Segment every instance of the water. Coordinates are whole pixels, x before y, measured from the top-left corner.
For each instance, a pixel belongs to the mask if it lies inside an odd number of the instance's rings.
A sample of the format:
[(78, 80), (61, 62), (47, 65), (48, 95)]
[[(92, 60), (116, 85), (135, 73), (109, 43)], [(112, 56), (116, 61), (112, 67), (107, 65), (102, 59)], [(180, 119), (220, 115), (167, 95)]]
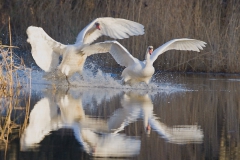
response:
[[(1, 141), (0, 153), (1, 159), (39, 159), (43, 160), (50, 159), (117, 159), (135, 159), (142, 160), (151, 159), (194, 160), (203, 159), (239, 159), (239, 120), (240, 115), (239, 106), (240, 101), (239, 97), (240, 89), (239, 75), (207, 74), (191, 74), (159, 73), (155, 75), (150, 85), (143, 84), (132, 86), (123, 86), (117, 75), (110, 73), (105, 73), (99, 70), (93, 73), (86, 70), (83, 81), (77, 76), (72, 76), (71, 81), (73, 87), (67, 88), (67, 82), (63, 82), (42, 80), (43, 72), (32, 72), (31, 99), (31, 106), (28, 114), (24, 109), (15, 109), (12, 115), (17, 124), (23, 125), (25, 116), (29, 114), (29, 119), (20, 135), (16, 134), (15, 138), (9, 138), (11, 139), (7, 146)], [(7, 107), (2, 105), (1, 114), (4, 117), (7, 113)]]

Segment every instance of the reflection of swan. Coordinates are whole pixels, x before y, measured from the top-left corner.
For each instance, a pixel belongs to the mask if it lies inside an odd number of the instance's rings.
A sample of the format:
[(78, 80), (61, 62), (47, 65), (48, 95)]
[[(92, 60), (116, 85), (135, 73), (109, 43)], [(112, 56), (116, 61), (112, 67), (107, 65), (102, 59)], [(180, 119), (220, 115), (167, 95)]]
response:
[[(122, 135), (108, 133), (108, 127), (106, 121), (90, 117), (85, 114), (82, 105), (81, 99), (75, 99), (69, 94), (61, 97), (60, 104), (59, 104), (61, 112), (61, 117), (64, 118), (64, 122), (70, 124), (71, 128), (73, 128), (74, 134), (76, 138), (80, 143), (83, 147), (85, 151), (89, 154), (93, 156), (104, 157), (114, 156), (115, 157), (125, 157), (134, 156), (139, 154), (140, 148), (140, 140)], [(75, 118), (81, 118), (78, 120)]]
[(106, 121), (96, 118), (93, 118), (85, 114), (82, 104), (82, 100), (81, 97), (75, 98), (70, 94), (65, 94), (67, 95), (61, 95), (59, 101), (59, 106), (61, 113), (61, 117), (64, 125), (72, 127), (72, 125), (75, 125), (75, 123), (80, 123), (83, 128), (87, 128), (92, 130), (95, 131), (100, 131), (105, 132), (103, 131), (108, 131), (108, 127), (106, 123)]
[(61, 121), (59, 120), (58, 113), (58, 108), (56, 104), (52, 99), (52, 98), (45, 97), (36, 103), (30, 114), (29, 120), (29, 124), (25, 130), (21, 137), (21, 150), (25, 150), (29, 147), (35, 147), (45, 136), (49, 134), (50, 131), (55, 130), (61, 128)]
[(140, 118), (143, 118), (144, 124), (144, 128), (148, 129), (148, 116), (149, 118), (152, 114), (153, 110), (153, 105), (151, 100), (147, 94), (146, 95), (136, 94), (132, 92), (130, 92), (126, 94), (125, 93), (121, 102), (123, 108), (120, 108), (114, 112), (113, 116), (111, 116), (108, 122), (109, 128), (117, 133), (118, 132), (124, 129), (124, 127), (128, 125), (128, 124), (136, 121)]
[(82, 126), (80, 125), (75, 125), (74, 128), (74, 133), (76, 138), (82, 145), (85, 151), (89, 154), (93, 156), (100, 157), (130, 157), (138, 155), (140, 151), (141, 141), (138, 139), (121, 134), (105, 133), (100, 133), (94, 132), (90, 129), (82, 128)]
[(108, 128), (106, 124), (107, 123), (97, 119), (87, 117), (82, 107), (82, 102), (81, 98), (73, 98), (70, 93), (65, 95), (65, 91), (61, 90), (58, 90), (54, 97), (50, 95), (54, 94), (49, 90), (45, 92), (45, 97), (36, 103), (30, 114), (29, 120), (29, 124), (25, 130), (21, 138), (21, 146), (23, 151), (29, 147), (35, 147), (39, 143), (40, 143), (42, 139), (52, 131), (59, 129), (63, 127), (72, 128), (73, 125), (81, 121), (82, 125), (94, 129), (103, 129), (104, 131), (108, 131)]
[(34, 107), (30, 114), (29, 124), (23, 134), (21, 138), (21, 150), (25, 150), (36, 145), (41, 142), (41, 140), (53, 130), (56, 130), (62, 128), (69, 128), (73, 130), (75, 137), (82, 146), (87, 153), (93, 156), (106, 157), (112, 156), (119, 157), (123, 157), (134, 156), (140, 153), (140, 140), (135, 138), (120, 134), (109, 133), (108, 125), (106, 121), (101, 119), (91, 117), (85, 114), (82, 104), (82, 100), (81, 98), (83, 93), (76, 97), (68, 93), (58, 90), (55, 95), (54, 100), (50, 99), (52, 98), (50, 93), (46, 92), (47, 96), (39, 101)]
[(154, 51), (152, 46), (148, 46), (145, 57), (145, 61), (141, 61), (131, 55), (126, 48), (116, 41), (107, 41), (93, 44), (83, 48), (83, 52), (90, 55), (95, 53), (99, 53), (110, 52), (116, 61), (116, 62), (122, 66), (127, 67), (123, 70), (122, 75), (123, 79), (125, 83), (133, 84), (136, 83), (141, 82), (145, 82), (148, 84), (155, 70), (153, 66), (154, 61), (158, 58), (158, 56), (165, 52), (169, 50), (183, 50), (196, 51), (198, 52), (205, 47), (205, 42), (199, 40), (183, 38), (184, 39), (174, 39), (166, 43), (159, 47)]
[[(81, 50), (84, 44), (90, 44), (99, 37), (104, 35), (116, 39), (120, 39), (127, 38), (134, 35), (140, 35), (144, 34), (144, 28), (141, 24), (128, 20), (117, 18), (106, 17), (104, 18), (98, 18), (93, 21), (89, 24), (78, 34), (77, 39), (75, 44), (71, 45), (65, 45), (58, 42), (52, 39), (42, 28), (38, 27), (31, 26), (27, 28), (28, 41), (31, 45), (32, 49), (32, 55), (35, 61), (40, 68), (47, 72), (50, 72), (58, 68), (60, 72), (58, 73), (64, 73), (69, 84), (68, 77), (77, 72), (82, 73), (84, 63), (87, 57), (86, 55), (81, 54)], [(63, 59), (60, 65), (58, 67), (59, 61), (59, 56), (63, 55)]]
[(190, 142), (196, 143), (198, 142), (202, 142), (203, 138), (203, 134), (201, 129), (196, 125), (185, 125), (175, 126), (172, 128), (167, 126), (163, 123), (162, 123), (157, 120), (158, 118), (153, 115), (153, 106), (152, 102), (150, 98), (147, 94), (143, 95), (137, 93), (132, 92), (126, 93), (123, 98), (122, 103), (123, 108), (116, 110), (112, 117), (109, 120), (109, 128), (115, 131), (116, 132), (118, 132), (124, 129), (129, 123), (133, 123), (139, 119), (143, 119), (144, 126), (145, 130), (149, 135), (151, 128), (168, 141), (172, 143), (182, 144)]

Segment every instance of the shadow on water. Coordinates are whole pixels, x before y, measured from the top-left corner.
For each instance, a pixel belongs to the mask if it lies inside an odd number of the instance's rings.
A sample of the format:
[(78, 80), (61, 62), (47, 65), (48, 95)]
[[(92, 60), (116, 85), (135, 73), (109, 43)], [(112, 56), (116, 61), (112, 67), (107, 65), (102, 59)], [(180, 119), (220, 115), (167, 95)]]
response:
[[(240, 100), (238, 96), (240, 92), (239, 85), (238, 75), (227, 75), (183, 74), (168, 74), (163, 73), (154, 75), (155, 84), (162, 86), (156, 90), (122, 89), (94, 87), (73, 87), (68, 90), (64, 88), (46, 86), (38, 91), (35, 86), (31, 99), (31, 104), (29, 114), (22, 112), (22, 120), (27, 114), (29, 117), (28, 122), (23, 131), (14, 139), (9, 143), (7, 149), (2, 144), (0, 155), (2, 159), (105, 159), (113, 159), (117, 157), (125, 159), (193, 159), (239, 159), (239, 106)], [(4, 115), (3, 109), (0, 115)], [(19, 120), (20, 124), (24, 122)]]

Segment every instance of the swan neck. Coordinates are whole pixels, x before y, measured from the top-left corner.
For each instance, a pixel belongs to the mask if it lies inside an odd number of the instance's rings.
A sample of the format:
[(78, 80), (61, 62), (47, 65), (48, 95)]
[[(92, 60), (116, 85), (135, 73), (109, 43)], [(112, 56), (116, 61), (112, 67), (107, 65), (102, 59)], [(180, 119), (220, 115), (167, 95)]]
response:
[(147, 50), (145, 57), (146, 62), (146, 66), (148, 64), (150, 64), (150, 55)]

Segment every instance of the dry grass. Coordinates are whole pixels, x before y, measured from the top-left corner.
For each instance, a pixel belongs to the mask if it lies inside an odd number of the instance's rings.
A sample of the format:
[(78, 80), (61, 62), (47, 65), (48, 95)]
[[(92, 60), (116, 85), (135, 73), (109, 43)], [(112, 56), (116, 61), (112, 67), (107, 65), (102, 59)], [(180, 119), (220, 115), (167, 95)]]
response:
[[(26, 43), (26, 36), (25, 32), (27, 27), (31, 25), (41, 26), (52, 37), (56, 40), (63, 43), (74, 43), (76, 36), (81, 29), (86, 26), (89, 22), (98, 17), (108, 16), (124, 18), (142, 23), (146, 30), (145, 35), (119, 41), (135, 56), (143, 60), (145, 50), (148, 45), (153, 45), (155, 48), (167, 41), (176, 38), (188, 37), (202, 40), (208, 43), (207, 48), (200, 53), (172, 51), (162, 55), (154, 64), (157, 69), (168, 71), (223, 72), (235, 73), (240, 71), (239, 61), (240, 55), (239, 39), (240, 35), (239, 25), (240, 21), (240, 2), (231, 0), (227, 1), (220, 1), (216, 0), (210, 1), (199, 0), (190, 2), (187, 0), (172, 0), (168, 1), (162, 0), (151, 0), (147, 1), (139, 0), (124, 0), (120, 1), (114, 0), (79, 0), (54, 0), (50, 1), (44, 0), (41, 1), (37, 0), (32, 1), (18, 0), (10, 1), (3, 1), (0, 10), (0, 32), (3, 33), (7, 25), (7, 18), (10, 14), (12, 18), (12, 28), (14, 39), (19, 45), (22, 48), (30, 50), (30, 45)], [(116, 62), (108, 55), (104, 65), (117, 66)], [(7, 39), (6, 35), (1, 38)]]
[[(18, 70), (23, 69), (25, 70), (24, 66), (22, 63), (18, 65), (14, 64), (14, 56), (13, 49), (18, 47), (12, 46), (10, 24), (10, 17), (9, 19), (9, 35), (10, 45), (3, 45), (0, 39), (0, 53), (1, 57), (0, 72), (0, 99), (1, 103), (0, 110), (1, 114), (0, 115), (0, 141), (1, 147), (5, 146), (4, 147), (6, 153), (9, 143), (16, 138), (19, 137), (26, 126), (28, 119), (30, 104), (30, 98), (29, 93), (31, 96), (31, 91), (25, 95), (25, 100), (25, 104), (22, 108), (19, 99), (23, 99), (24, 92), (23, 94), (21, 90), (23, 87), (18, 78)], [(19, 115), (14, 116), (13, 113), (15, 111), (20, 110), (20, 114), (25, 114), (24, 124), (17, 124), (18, 119)], [(31, 80), (31, 74), (28, 78)], [(2, 111), (6, 113), (4, 116)], [(31, 81), (30, 83), (31, 86)]]

